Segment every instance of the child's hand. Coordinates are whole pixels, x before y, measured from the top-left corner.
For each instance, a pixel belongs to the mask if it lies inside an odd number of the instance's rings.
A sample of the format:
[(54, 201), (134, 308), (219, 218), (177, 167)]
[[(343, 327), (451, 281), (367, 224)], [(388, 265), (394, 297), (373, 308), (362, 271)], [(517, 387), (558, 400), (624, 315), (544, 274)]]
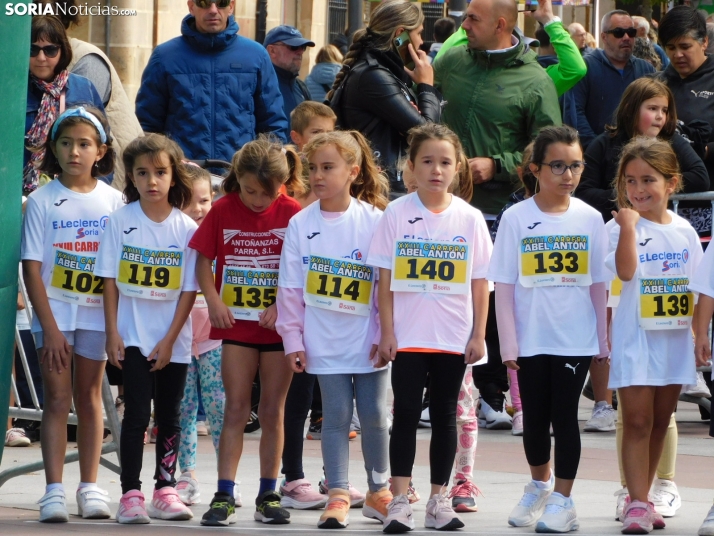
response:
[(707, 366), (711, 357), (711, 348), (709, 340), (708, 335), (701, 337), (695, 337), (695, 346), (694, 350), (696, 362), (696, 366)]
[(124, 360), (125, 348), (123, 341), (117, 332), (111, 334), (107, 332), (106, 345), (106, 350), (109, 363), (122, 370), (122, 364), (120, 363)]
[(43, 346), (40, 361), (41, 366), (46, 360), (49, 372), (56, 370), (58, 374), (69, 367), (71, 356), (71, 347), (66, 338), (59, 329), (44, 332), (43, 337)]
[(275, 323), (277, 319), (277, 307), (275, 303), (265, 309), (260, 315), (260, 318), (258, 324), (262, 327), (271, 330), (275, 330)]
[(472, 365), (484, 357), (486, 353), (485, 340), (481, 338), (473, 338), (468, 341), (465, 351), (465, 363), (468, 365)]
[(20, 311), (25, 309), (25, 303), (21, 292), (18, 292), (17, 301), (17, 310)]
[(306, 365), (306, 361), (305, 352), (301, 351), (297, 351), (286, 355), (290, 369), (296, 373), (301, 373), (305, 371)]
[(208, 302), (209, 315), (209, 319), (212, 327), (219, 329), (229, 329), (234, 325), (235, 320), (230, 310), (222, 301), (219, 300), (215, 302)]
[(171, 359), (173, 346), (175, 341), (164, 339), (162, 339), (154, 348), (147, 358), (147, 361), (156, 360), (149, 372), (153, 372), (162, 369), (169, 364)]
[(634, 228), (639, 220), (640, 216), (638, 212), (632, 209), (628, 208), (623, 208), (618, 211), (612, 211), (612, 214), (617, 224), (621, 227), (630, 227)]
[(517, 361), (515, 360), (504, 360), (503, 362), (505, 366), (509, 369), (516, 371), (518, 371), (520, 367), (517, 365)]
[(381, 358), (378, 353), (378, 345), (373, 344), (370, 351), (369, 358), (374, 368), (379, 369), (386, 367), (388, 365), (388, 361)]
[(385, 364), (381, 366), (386, 366), (387, 363), (394, 360), (396, 356), (397, 350), (397, 341), (394, 335), (386, 335), (382, 334), (380, 342), (378, 348), (378, 353), (380, 358), (379, 362)]

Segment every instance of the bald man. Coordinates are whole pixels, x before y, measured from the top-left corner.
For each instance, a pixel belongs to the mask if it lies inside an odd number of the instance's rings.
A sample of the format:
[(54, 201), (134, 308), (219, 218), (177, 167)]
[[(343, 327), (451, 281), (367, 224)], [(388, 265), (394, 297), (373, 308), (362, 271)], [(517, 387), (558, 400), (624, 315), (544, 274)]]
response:
[(593, 49), (586, 44), (587, 38), (587, 32), (584, 27), (580, 23), (574, 22), (567, 27), (568, 31), (573, 41), (576, 45), (580, 51), (583, 56), (590, 53)]

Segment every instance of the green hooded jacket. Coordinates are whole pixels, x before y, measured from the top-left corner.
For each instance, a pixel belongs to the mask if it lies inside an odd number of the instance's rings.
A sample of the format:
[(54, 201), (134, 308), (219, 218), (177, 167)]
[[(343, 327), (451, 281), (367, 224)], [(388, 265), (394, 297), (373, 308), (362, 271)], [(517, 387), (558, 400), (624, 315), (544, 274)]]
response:
[(496, 165), (495, 176), (489, 181), (475, 186), (471, 204), (487, 214), (498, 214), (508, 201), (510, 194), (518, 188), (519, 181), (516, 168), (521, 164), (522, 152), (543, 126), (562, 125), (560, 110), (554, 83), (537, 61), (537, 56), (519, 40), (517, 45), (502, 51), (476, 51), (463, 46), (452, 48), (434, 61), (435, 85), (442, 94), (446, 104), (441, 120), (458, 135), (468, 158), (481, 157), (493, 158)]

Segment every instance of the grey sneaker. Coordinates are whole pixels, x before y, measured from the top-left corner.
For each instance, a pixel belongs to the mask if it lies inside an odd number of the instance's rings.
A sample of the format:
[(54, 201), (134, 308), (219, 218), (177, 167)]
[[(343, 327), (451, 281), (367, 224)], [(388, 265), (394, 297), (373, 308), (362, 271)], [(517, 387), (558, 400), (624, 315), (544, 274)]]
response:
[(566, 533), (574, 530), (578, 530), (579, 526), (577, 515), (572, 498), (566, 498), (559, 494), (551, 494), (546, 503), (544, 512), (538, 521), (536, 527), (536, 532), (541, 533)]
[(442, 492), (441, 494), (433, 495), (429, 500), (426, 507), (425, 527), (440, 530), (455, 530), (464, 527), (464, 524), (451, 506), (448, 495)]
[(541, 489), (531, 480), (524, 488), (524, 494), (518, 504), (514, 508), (511, 513), (508, 520), (509, 525), (517, 527), (521, 527), (533, 525), (541, 516), (545, 508), (546, 503), (553, 491), (552, 487)]
[(415, 525), (413, 518), (413, 513), (408, 499), (406, 495), (397, 495), (392, 500), (387, 507), (387, 515), (383, 524), (383, 532), (391, 534), (408, 532), (414, 529)]
[(615, 430), (616, 412), (613, 407), (603, 400), (594, 405), (591, 418), (587, 421), (583, 430), (586, 432), (606, 432)]

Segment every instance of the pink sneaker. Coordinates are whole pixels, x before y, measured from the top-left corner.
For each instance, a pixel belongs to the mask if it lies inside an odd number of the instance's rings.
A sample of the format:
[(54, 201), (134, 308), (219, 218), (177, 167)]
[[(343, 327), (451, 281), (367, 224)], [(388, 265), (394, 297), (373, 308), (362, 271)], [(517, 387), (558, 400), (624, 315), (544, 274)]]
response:
[(131, 490), (124, 494), (120, 499), (119, 508), (116, 515), (116, 522), (123, 524), (146, 524), (150, 523), (150, 519), (145, 508), (145, 498), (142, 492), (138, 490)]
[(180, 520), (190, 520), (193, 516), (192, 511), (185, 505), (184, 505), (175, 489), (169, 485), (160, 489), (154, 491), (153, 498), (147, 510), (150, 518), (179, 521)]
[(282, 507), (304, 510), (313, 509), (321, 509), (327, 504), (328, 497), (319, 493), (313, 489), (311, 483), (306, 479), (300, 479), (289, 482), (286, 482), (280, 486), (279, 490), (282, 497), (280, 502)]
[(624, 518), (621, 532), (624, 534), (649, 534), (653, 529), (653, 513), (650, 503), (646, 503), (639, 501), (630, 501), (628, 500), (623, 513)]
[(657, 530), (666, 528), (666, 526), (663, 515), (657, 512), (653, 503), (651, 501), (649, 504), (651, 508), (653, 517), (653, 528)]

